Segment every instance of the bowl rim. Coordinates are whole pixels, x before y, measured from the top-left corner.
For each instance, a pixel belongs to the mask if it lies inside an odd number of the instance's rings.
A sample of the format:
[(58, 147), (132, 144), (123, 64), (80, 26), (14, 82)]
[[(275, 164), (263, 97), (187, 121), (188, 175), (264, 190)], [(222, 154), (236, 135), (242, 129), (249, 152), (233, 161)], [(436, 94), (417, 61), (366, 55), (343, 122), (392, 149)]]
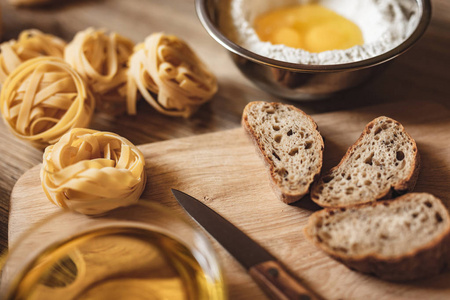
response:
[(210, 18), (208, 11), (207, 3), (215, 0), (195, 0), (195, 5), (198, 18), (210, 36), (230, 52), (254, 62), (276, 68), (297, 72), (312, 72), (348, 71), (367, 68), (381, 64), (395, 58), (409, 49), (425, 32), (429, 24), (431, 17), (431, 0), (414, 0), (417, 4), (421, 13), (419, 22), (410, 36), (400, 44), (388, 51), (373, 57), (353, 62), (340, 64), (318, 65), (295, 63), (287, 62), (269, 58), (255, 53), (242, 47), (228, 39), (219, 29)]

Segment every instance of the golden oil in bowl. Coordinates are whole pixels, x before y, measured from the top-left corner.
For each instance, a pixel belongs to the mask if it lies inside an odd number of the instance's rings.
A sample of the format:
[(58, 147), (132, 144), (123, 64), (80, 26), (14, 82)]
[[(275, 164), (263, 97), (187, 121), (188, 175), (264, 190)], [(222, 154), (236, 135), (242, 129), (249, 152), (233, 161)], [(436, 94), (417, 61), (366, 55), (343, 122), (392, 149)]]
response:
[(68, 211), (60, 211), (47, 218), (27, 232), (14, 244), (2, 268), (3, 276), (0, 288), (0, 299), (55, 300), (88, 300), (92, 299), (137, 300), (159, 299), (188, 300), (222, 300), (227, 298), (226, 288), (219, 263), (210, 244), (205, 236), (173, 211), (154, 203), (140, 201), (138, 204), (113, 210), (104, 215), (92, 217)]
[(281, 44), (289, 47), (302, 49), (314, 53), (332, 50), (348, 49), (354, 46), (364, 44), (363, 35), (360, 28), (356, 24), (333, 11), (319, 4), (304, 4), (284, 7), (267, 12), (256, 17), (254, 21), (254, 28), (261, 41), (270, 42), (273, 44)]
[(47, 249), (30, 265), (28, 270), (19, 281), (18, 285), (8, 299), (33, 299), (38, 300), (77, 299), (81, 300), (96, 299), (126, 299), (133, 300), (156, 299), (222, 299), (216, 288), (215, 283), (209, 281), (201, 266), (188, 248), (173, 238), (163, 233), (139, 228), (111, 227), (86, 233)]

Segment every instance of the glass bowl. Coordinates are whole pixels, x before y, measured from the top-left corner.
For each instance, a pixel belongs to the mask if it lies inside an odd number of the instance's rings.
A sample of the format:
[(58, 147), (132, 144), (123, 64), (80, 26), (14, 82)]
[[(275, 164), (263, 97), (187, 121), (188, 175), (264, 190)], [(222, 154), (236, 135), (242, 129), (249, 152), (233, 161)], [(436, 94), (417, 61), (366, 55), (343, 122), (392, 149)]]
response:
[(65, 210), (56, 213), (47, 218), (20, 237), (9, 253), (3, 268), (3, 274), (0, 299), (131, 299), (226, 299), (226, 291), (220, 266), (212, 248), (206, 237), (180, 216), (158, 204), (140, 201), (137, 205), (120, 208), (101, 216), (92, 217)]

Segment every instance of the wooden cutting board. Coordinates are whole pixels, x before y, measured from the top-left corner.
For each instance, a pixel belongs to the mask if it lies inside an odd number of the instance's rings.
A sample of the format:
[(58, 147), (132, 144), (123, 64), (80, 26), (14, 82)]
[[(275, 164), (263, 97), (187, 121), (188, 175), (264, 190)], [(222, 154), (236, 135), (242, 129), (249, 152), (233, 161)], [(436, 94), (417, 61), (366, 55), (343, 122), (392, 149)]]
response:
[[(201, 200), (240, 228), (278, 258), (318, 293), (328, 299), (450, 299), (450, 272), (429, 279), (406, 283), (389, 283), (350, 270), (327, 256), (309, 243), (302, 234), (302, 229), (312, 211), (320, 209), (307, 197), (294, 205), (286, 205), (275, 197), (270, 187), (265, 167), (241, 128), (231, 130), (139, 146), (146, 158), (148, 181), (141, 201), (160, 202), (178, 214), (183, 213), (171, 194), (169, 188), (177, 188)], [(449, 109), (436, 103), (420, 102), (391, 104), (352, 111), (335, 112), (313, 116), (325, 140), (324, 171), (338, 163), (348, 147), (356, 141), (365, 125), (374, 118), (381, 115), (387, 115), (403, 123), (407, 131), (416, 139), (423, 163), (416, 190), (430, 192), (439, 197), (450, 207), (450, 113)], [(17, 182), (11, 196), (9, 224), (9, 240), (12, 244), (21, 233), (33, 226), (36, 222), (58, 209), (46, 199), (40, 185), (38, 165), (24, 174)], [(229, 289), (229, 299), (266, 299), (264, 295), (239, 264), (211, 238), (222, 264)]]

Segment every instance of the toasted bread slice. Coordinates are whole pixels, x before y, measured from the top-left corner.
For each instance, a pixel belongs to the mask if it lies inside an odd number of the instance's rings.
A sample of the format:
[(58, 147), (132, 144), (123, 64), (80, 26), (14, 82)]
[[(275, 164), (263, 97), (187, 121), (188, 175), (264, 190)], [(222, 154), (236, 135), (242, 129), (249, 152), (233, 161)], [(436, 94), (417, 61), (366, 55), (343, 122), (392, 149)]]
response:
[(416, 183), (419, 172), (420, 158), (415, 142), (400, 123), (388, 117), (379, 117), (370, 122), (354, 145), (350, 147), (340, 163), (323, 176), (317, 182), (312, 188), (311, 199), (322, 207), (345, 207), (351, 205), (371, 202), (382, 199), (388, 199), (405, 193), (412, 190)]
[(267, 164), (273, 189), (279, 198), (286, 203), (291, 203), (298, 200), (308, 193), (311, 184), (320, 172), (322, 165), (322, 159), (324, 144), (316, 124), (312, 118), (299, 109), (292, 106), (279, 103), (251, 102), (244, 109), (242, 120), (242, 126), (256, 145), (259, 152)]
[(304, 231), (306, 237), (327, 254), (351, 268), (366, 273), (371, 273), (383, 279), (397, 281), (409, 280), (425, 277), (439, 273), (445, 265), (450, 253), (450, 218), (448, 212), (439, 199), (430, 194), (424, 193), (412, 193), (401, 196), (394, 201), (382, 201), (368, 204), (351, 206), (346, 208), (328, 208), (312, 214)]

